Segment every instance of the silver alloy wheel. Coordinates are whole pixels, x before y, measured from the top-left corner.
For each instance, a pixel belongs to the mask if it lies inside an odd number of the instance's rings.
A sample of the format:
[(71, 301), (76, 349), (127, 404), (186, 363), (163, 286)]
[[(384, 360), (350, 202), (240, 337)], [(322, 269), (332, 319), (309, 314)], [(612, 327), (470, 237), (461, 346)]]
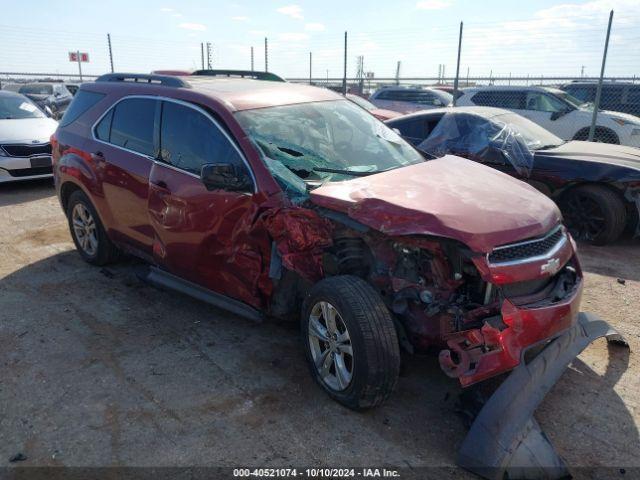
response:
[(348, 387), (352, 379), (354, 368), (354, 360), (351, 340), (345, 323), (336, 308), (326, 301), (320, 301), (314, 305), (309, 316), (308, 329), (308, 339), (315, 367), (323, 382), (331, 389), (337, 391), (343, 391)]
[(80, 247), (87, 255), (92, 256), (96, 255), (98, 248), (98, 244), (96, 224), (89, 210), (81, 203), (77, 203), (72, 210), (72, 223), (75, 236)]

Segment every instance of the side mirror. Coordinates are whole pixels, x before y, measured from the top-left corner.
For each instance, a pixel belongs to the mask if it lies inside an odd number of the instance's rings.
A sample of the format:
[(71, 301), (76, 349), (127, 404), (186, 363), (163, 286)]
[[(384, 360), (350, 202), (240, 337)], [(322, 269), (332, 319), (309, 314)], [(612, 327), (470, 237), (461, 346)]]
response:
[(246, 171), (231, 164), (206, 164), (201, 167), (201, 179), (208, 191), (212, 190), (221, 189), (231, 191), (251, 191), (252, 183)]
[(562, 117), (567, 114), (569, 110), (559, 110), (561, 111), (556, 111), (551, 114), (550, 119), (551, 120), (553, 121), (558, 119)]

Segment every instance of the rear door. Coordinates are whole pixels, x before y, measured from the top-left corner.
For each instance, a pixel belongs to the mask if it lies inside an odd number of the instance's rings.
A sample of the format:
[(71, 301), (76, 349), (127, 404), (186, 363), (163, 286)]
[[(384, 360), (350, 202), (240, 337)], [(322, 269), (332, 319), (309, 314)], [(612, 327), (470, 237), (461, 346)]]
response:
[(200, 172), (204, 164), (233, 164), (252, 176), (250, 169), (240, 150), (223, 128), (209, 113), (194, 105), (183, 102), (162, 100), (159, 141), (160, 147), (159, 161), (151, 169), (148, 210), (154, 236), (153, 253), (156, 263), (169, 272), (211, 290), (249, 303), (256, 302), (255, 288), (262, 259), (252, 247), (252, 241), (247, 232), (255, 214), (254, 194), (255, 182), (252, 191), (242, 192), (218, 189), (209, 191), (201, 181)]
[(102, 188), (102, 194), (108, 207), (108, 214), (112, 217), (108, 223), (112, 225), (114, 237), (136, 249), (138, 253), (149, 257), (151, 253), (152, 231), (149, 224), (147, 209), (149, 186), (149, 176), (156, 152), (155, 131), (159, 115), (159, 101), (151, 97), (129, 97), (120, 101), (103, 115), (94, 129), (94, 138), (90, 151)]

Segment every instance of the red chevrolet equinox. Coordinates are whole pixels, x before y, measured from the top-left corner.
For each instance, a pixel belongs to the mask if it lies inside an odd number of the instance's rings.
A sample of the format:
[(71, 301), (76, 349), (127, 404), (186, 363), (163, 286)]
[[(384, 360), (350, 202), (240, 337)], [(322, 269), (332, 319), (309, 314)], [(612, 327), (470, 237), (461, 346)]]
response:
[(55, 182), (61, 205), (68, 219), (71, 235), (82, 258), (96, 266), (115, 261), (124, 252), (148, 263), (146, 278), (152, 284), (176, 290), (248, 318), (287, 317), (300, 318), (303, 344), (313, 377), (334, 399), (356, 410), (376, 406), (390, 396), (398, 376), (401, 348), (413, 353), (436, 349), (443, 372), (467, 386), (509, 370), (521, 363), (525, 349), (558, 336), (577, 321), (583, 278), (574, 245), (553, 202), (529, 186), (491, 168), (452, 155), (430, 161), (364, 109), (326, 89), (256, 78), (109, 74), (82, 85), (52, 139)]

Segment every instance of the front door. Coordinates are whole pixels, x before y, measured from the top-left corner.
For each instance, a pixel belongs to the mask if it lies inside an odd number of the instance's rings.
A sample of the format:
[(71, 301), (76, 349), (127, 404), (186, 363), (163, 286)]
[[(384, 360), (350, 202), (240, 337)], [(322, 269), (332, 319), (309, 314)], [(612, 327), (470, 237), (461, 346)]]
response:
[(260, 240), (248, 234), (257, 210), (253, 191), (226, 191), (222, 189), (208, 190), (199, 177), (203, 164), (232, 164), (251, 175), (248, 165), (236, 145), (211, 116), (197, 107), (181, 102), (163, 101), (161, 108), (159, 161), (151, 168), (148, 209), (151, 224), (154, 231), (153, 250), (154, 259), (162, 268), (175, 275), (214, 291), (259, 307), (256, 291), (258, 279), (262, 266), (262, 251), (270, 245), (260, 245)]

